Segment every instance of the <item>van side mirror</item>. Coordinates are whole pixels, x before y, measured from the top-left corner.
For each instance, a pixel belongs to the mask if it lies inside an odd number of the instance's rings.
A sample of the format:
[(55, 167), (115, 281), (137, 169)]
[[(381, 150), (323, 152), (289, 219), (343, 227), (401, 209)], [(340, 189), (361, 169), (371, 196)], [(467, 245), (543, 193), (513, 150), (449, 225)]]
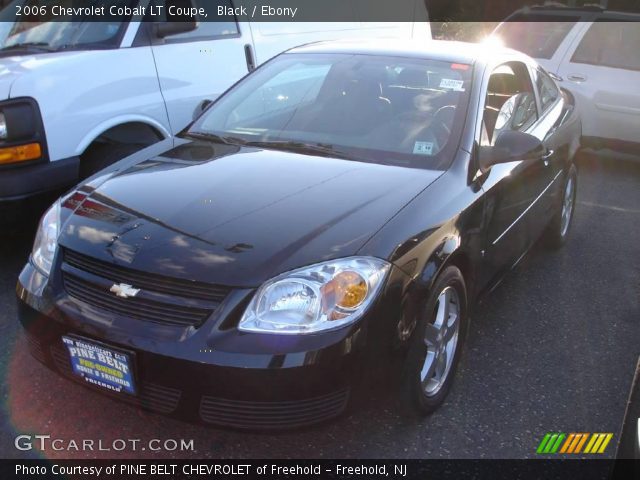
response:
[(198, 26), (197, 21), (193, 21), (160, 22), (154, 22), (152, 26), (153, 35), (159, 38), (164, 38), (168, 36), (184, 33), (195, 30)]
[(500, 133), (493, 146), (481, 146), (478, 150), (479, 165), (482, 172), (486, 171), (493, 165), (515, 161), (541, 159), (545, 152), (545, 148), (543, 144), (537, 137), (523, 132), (510, 130), (505, 130)]
[(194, 120), (198, 118), (207, 108), (213, 101), (209, 99), (204, 99), (197, 105), (193, 113), (192, 119)]

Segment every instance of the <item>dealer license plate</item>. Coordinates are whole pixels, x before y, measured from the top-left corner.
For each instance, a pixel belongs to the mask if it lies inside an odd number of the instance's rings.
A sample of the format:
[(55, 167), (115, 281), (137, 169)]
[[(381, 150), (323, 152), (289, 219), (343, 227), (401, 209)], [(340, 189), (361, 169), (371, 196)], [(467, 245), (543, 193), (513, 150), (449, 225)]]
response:
[(62, 339), (69, 353), (73, 373), (93, 385), (118, 393), (126, 393), (134, 395), (136, 393), (133, 372), (132, 353), (116, 349), (88, 340), (76, 337), (63, 336)]

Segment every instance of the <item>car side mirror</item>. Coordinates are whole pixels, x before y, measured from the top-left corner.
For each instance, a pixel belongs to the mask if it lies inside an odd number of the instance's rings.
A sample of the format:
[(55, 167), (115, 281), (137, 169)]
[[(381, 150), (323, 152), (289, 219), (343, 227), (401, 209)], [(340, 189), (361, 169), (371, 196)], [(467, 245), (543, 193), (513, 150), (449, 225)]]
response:
[(198, 25), (196, 20), (192, 21), (187, 21), (165, 22), (154, 22), (152, 27), (154, 36), (160, 38), (164, 38), (169, 36), (192, 31), (196, 29)]
[(537, 137), (523, 132), (510, 130), (505, 130), (499, 134), (494, 146), (481, 146), (478, 151), (479, 165), (482, 172), (487, 171), (492, 165), (511, 162), (514, 161), (540, 159), (544, 155), (545, 149), (543, 144)]
[(204, 99), (197, 105), (193, 113), (193, 120), (197, 119), (208, 107), (213, 101), (209, 99)]

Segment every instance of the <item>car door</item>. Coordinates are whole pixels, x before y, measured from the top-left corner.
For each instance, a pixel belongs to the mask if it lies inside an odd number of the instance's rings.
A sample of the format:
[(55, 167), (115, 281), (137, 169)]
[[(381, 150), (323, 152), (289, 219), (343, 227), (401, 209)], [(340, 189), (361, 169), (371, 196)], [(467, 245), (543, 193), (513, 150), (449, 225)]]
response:
[(535, 241), (545, 228), (554, 212), (556, 195), (561, 187), (560, 177), (566, 160), (570, 153), (564, 129), (569, 127), (564, 122), (565, 110), (563, 97), (556, 83), (542, 68), (532, 65), (531, 71), (534, 88), (538, 102), (539, 118), (532, 126), (528, 132), (538, 138), (545, 147), (545, 155), (538, 161), (532, 161), (532, 169), (535, 173), (537, 183), (532, 186), (533, 192), (531, 198), (532, 203), (527, 220), (533, 241)]
[(575, 94), (582, 116), (583, 134), (586, 138), (587, 144), (596, 139), (611, 139), (637, 143), (640, 129), (640, 43), (640, 21), (620, 21), (619, 17), (603, 14), (585, 30), (581, 38), (568, 53), (558, 72), (565, 82), (567, 87)]
[[(489, 171), (485, 172), (481, 181), (482, 187), (485, 192), (485, 243), (484, 256), (486, 266), (482, 283), (491, 281), (490, 277), (513, 265), (522, 255), (537, 237), (528, 218), (528, 213), (546, 180), (546, 174), (543, 161), (539, 160), (516, 161), (492, 166)], [(508, 62), (493, 69), (484, 87), (485, 97), (482, 108), (482, 125), (476, 141), (481, 146), (492, 146), (501, 131), (508, 129), (532, 133), (538, 121), (538, 114), (534, 91), (527, 65), (521, 62)]]
[[(152, 51), (154, 57), (160, 86), (165, 102), (173, 134), (177, 133), (192, 120), (196, 109), (203, 100), (213, 100), (248, 72), (248, 63), (245, 53), (245, 47), (251, 48), (250, 29), (246, 23), (238, 22), (235, 15), (218, 15), (217, 6), (234, 7), (230, 0), (192, 0), (195, 6), (204, 8), (210, 21), (199, 17), (197, 28), (192, 31), (169, 36), (163, 39), (155, 38), (150, 30)], [(176, 0), (153, 0), (154, 4), (166, 6), (176, 4)]]

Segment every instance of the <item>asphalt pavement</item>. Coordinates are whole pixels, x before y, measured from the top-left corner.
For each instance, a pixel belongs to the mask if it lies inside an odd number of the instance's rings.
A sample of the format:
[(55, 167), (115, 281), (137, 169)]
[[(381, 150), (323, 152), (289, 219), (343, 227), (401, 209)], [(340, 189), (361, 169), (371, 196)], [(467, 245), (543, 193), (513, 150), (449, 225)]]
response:
[(114, 439), (141, 439), (141, 449), (148, 439), (193, 439), (194, 451), (153, 452), (149, 450), (99, 451), (45, 451), (48, 458), (189, 458), (515, 458), (536, 457), (535, 449), (546, 432), (614, 432), (614, 439), (604, 455), (613, 457), (640, 348), (640, 163), (614, 158), (584, 156), (580, 160), (578, 203), (570, 240), (564, 249), (553, 252), (537, 246), (489, 297), (475, 310), (461, 366), (448, 400), (434, 415), (418, 421), (410, 421), (397, 414), (393, 394), (383, 384), (372, 391), (369, 400), (349, 415), (322, 426), (299, 431), (273, 434), (236, 432), (180, 422), (130, 407), (58, 377), (30, 356), (16, 320), (15, 280), (30, 251), (34, 228), (26, 226), (14, 233), (0, 232), (0, 458), (25, 458), (42, 454), (15, 449), (14, 438), (20, 434), (49, 434), (64, 441), (101, 440), (109, 447)]

